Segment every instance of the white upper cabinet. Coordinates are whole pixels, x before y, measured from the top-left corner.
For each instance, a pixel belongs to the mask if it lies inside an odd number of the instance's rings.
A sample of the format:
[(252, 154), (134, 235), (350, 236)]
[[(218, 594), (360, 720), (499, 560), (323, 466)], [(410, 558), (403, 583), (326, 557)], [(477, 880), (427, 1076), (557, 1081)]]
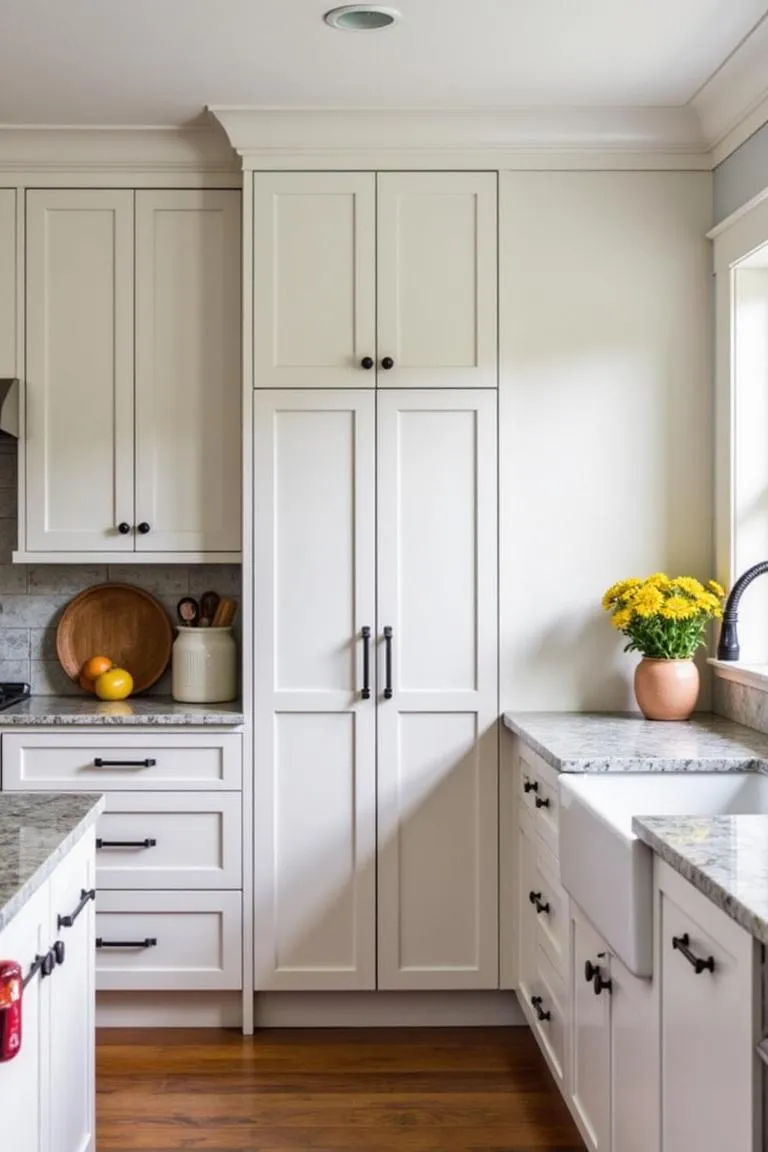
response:
[(394, 173), (377, 174), (377, 298), (379, 387), (497, 387), (497, 177), (495, 173)]
[(483, 172), (400, 173), (295, 173), (254, 173), (253, 265), (254, 269), (254, 384), (255, 388), (294, 387), (491, 387), (497, 387), (497, 175)]
[(370, 173), (261, 173), (254, 176), (253, 260), (254, 264), (254, 383), (257, 388), (373, 387), (375, 375), (375, 176)]
[(149, 532), (136, 534), (136, 551), (233, 552), (240, 548), (241, 457), (240, 288), (240, 195), (235, 191), (137, 191), (136, 197), (136, 525), (149, 524)]
[(378, 399), (378, 809), (379, 987), (386, 989), (447, 989), (494, 988), (498, 986), (497, 745), (497, 653), (496, 394), (492, 391), (447, 390), (379, 393)]
[(17, 376), (16, 339), (17, 295), (16, 193), (14, 189), (0, 189), (0, 378)]
[[(133, 193), (127, 190), (36, 190), (27, 192), (26, 523), (26, 552), (88, 552), (133, 553), (134, 500), (133, 495)], [(124, 535), (118, 530), (121, 523), (130, 527)]]

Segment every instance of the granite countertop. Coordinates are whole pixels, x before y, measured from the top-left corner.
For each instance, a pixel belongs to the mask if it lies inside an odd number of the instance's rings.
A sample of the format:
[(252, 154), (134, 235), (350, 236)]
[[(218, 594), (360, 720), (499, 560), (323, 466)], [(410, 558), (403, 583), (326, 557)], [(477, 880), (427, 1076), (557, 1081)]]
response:
[(0, 931), (4, 928), (52, 873), (58, 863), (78, 842), (104, 809), (104, 798), (95, 794), (0, 793)]
[(503, 723), (556, 770), (562, 772), (607, 772), (768, 771), (768, 736), (716, 715), (705, 713), (697, 714), (688, 722), (666, 722), (648, 721), (636, 713), (518, 713), (506, 712)]
[(21, 703), (0, 712), (0, 728), (15, 726), (180, 726), (240, 726), (245, 722), (241, 703), (203, 704), (180, 704), (166, 697), (139, 697), (117, 702), (103, 702), (91, 696), (32, 696)]
[(728, 915), (764, 944), (768, 944), (768, 815), (737, 815), (709, 817), (635, 817), (632, 831), (665, 861)]

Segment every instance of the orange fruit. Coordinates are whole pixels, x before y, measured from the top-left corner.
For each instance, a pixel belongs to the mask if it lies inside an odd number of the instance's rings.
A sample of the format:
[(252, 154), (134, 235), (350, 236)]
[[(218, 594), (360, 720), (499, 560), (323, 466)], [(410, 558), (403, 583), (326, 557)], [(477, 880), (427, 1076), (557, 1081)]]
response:
[(88, 677), (82, 672), (78, 682), (81, 688), (90, 693), (95, 693), (95, 688), (94, 681)]
[(133, 689), (133, 677), (124, 669), (113, 667), (98, 676), (95, 682), (95, 693), (101, 700), (122, 700), (128, 697)]
[(82, 669), (82, 674), (87, 678), (94, 681), (102, 674), (106, 672), (113, 667), (113, 662), (108, 658), (104, 656), (94, 656), (85, 662)]

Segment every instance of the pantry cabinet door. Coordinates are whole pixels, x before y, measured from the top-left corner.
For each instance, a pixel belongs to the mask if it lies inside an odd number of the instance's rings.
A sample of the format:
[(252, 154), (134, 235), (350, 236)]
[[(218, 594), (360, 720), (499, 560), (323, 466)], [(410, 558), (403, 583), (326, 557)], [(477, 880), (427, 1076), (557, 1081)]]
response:
[(378, 719), (378, 927), (379, 987), (386, 989), (485, 989), (498, 987), (498, 803), (496, 394), (480, 390), (378, 393), (378, 628), (379, 696)]
[[(26, 440), (26, 550), (30, 552), (133, 552), (133, 374), (133, 192), (124, 190), (75, 189), (27, 191)], [(122, 522), (130, 527), (123, 535), (117, 528)]]
[(254, 790), (255, 978), (257, 990), (342, 990), (375, 988), (375, 706), (373, 635), (370, 640), (370, 692), (365, 695), (364, 629), (375, 630), (374, 396), (373, 392), (284, 392), (256, 392), (254, 416)]
[(137, 191), (136, 197), (136, 550), (140, 552), (233, 553), (240, 550), (241, 526), (241, 314), (240, 192), (225, 190)]
[(17, 247), (16, 224), (16, 191), (12, 189), (0, 189), (0, 378), (16, 377), (17, 373), (16, 342), (17, 330)]
[(403, 173), (380, 173), (377, 178), (378, 387), (497, 387), (497, 174), (484, 172)]
[[(366, 388), (375, 386), (375, 176), (371, 173), (296, 173), (258, 173), (254, 174), (253, 267), (254, 387), (259, 388)], [(370, 368), (362, 367), (363, 359), (370, 358)]]

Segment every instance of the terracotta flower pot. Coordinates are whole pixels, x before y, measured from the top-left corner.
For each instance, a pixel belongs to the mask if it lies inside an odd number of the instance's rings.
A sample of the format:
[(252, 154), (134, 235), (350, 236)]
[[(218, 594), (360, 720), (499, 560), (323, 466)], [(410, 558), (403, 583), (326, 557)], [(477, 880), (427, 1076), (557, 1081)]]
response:
[(652, 720), (688, 720), (698, 700), (700, 681), (698, 669), (692, 659), (661, 659), (643, 658), (635, 671), (635, 692), (638, 704), (644, 716)]

